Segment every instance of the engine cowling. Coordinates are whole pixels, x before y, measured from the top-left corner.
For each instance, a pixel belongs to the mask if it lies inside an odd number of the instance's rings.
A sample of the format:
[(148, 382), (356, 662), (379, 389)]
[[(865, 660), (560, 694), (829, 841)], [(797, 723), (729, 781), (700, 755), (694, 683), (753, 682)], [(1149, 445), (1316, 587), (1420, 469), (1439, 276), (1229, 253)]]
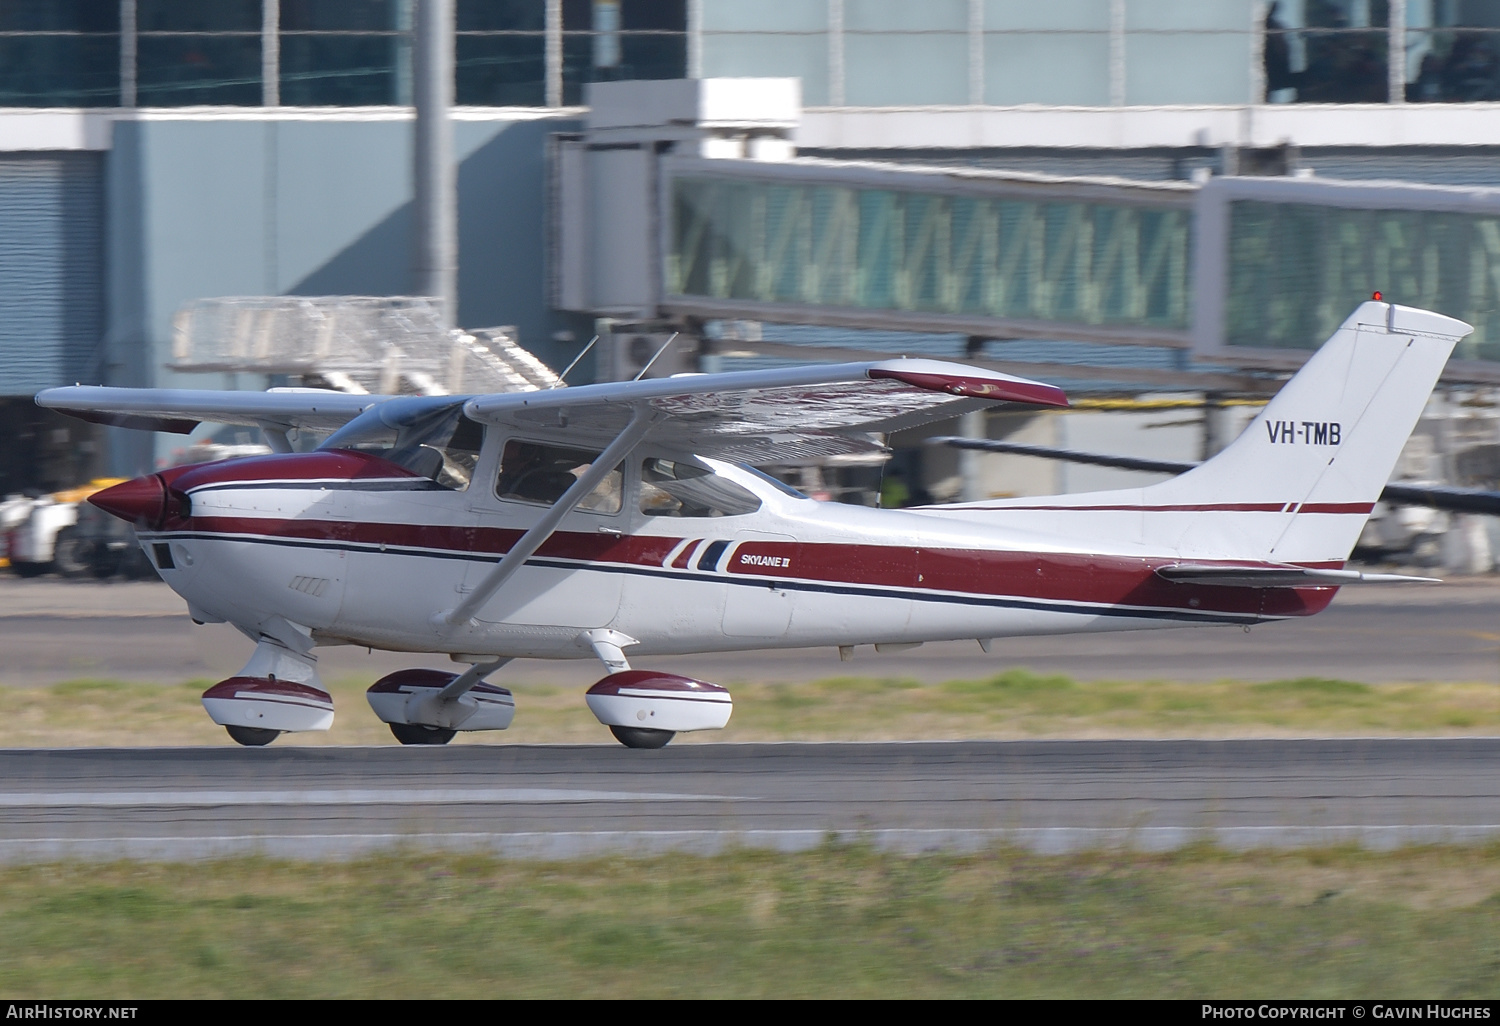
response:
[(630, 670), (607, 675), (586, 692), (587, 704), (598, 720), (607, 726), (678, 732), (724, 728), (732, 712), (732, 699), (727, 689), (715, 684), (664, 672), (641, 670)]

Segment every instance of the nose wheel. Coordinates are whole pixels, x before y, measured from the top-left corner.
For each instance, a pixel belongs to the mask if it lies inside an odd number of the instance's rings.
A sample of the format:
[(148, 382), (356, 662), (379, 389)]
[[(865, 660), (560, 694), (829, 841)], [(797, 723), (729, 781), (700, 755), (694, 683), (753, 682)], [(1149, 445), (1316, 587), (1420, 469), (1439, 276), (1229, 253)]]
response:
[(627, 747), (638, 749), (658, 749), (664, 747), (675, 735), (675, 731), (649, 728), (610, 725), (609, 729), (617, 740)]
[(395, 738), (403, 745), (445, 745), (456, 735), (456, 730), (430, 727), (416, 724), (397, 723), (393, 722), (388, 724)]

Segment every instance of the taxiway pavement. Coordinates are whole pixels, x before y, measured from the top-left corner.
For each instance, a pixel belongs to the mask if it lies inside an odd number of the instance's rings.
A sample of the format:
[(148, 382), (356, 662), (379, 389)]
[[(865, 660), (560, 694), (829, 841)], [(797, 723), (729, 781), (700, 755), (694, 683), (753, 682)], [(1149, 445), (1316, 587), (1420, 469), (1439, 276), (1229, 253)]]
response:
[(397, 850), (459, 849), (548, 858), (670, 850), (710, 853), (737, 845), (797, 851), (836, 837), (904, 851), (972, 849), (1002, 843), (1048, 852), (1117, 845), (1162, 850), (1205, 839), (1230, 847), (1280, 847), (1351, 842), (1376, 847), (1500, 838), (1500, 739), (1348, 739), (1330, 740), (919, 742), (887, 744), (730, 744), (634, 751), (611, 745), (230, 749), (0, 750), (0, 859), (182, 859), (252, 853), (301, 858), (348, 857)]
[[(1226, 678), (1260, 680), (1321, 676), (1375, 683), (1398, 681), (1472, 681), (1500, 683), (1500, 578), (1479, 578), (1442, 584), (1344, 588), (1327, 611), (1313, 618), (1259, 626), (1247, 633), (1237, 627), (1210, 627), (998, 640), (988, 656), (973, 641), (932, 644), (904, 652), (877, 655), (869, 645), (856, 648), (854, 661), (841, 663), (834, 648), (652, 658), (652, 668), (720, 682), (807, 681), (846, 675), (905, 677), (927, 682), (983, 678), (1016, 666), (1086, 679), (1211, 681)], [(180, 598), (159, 582), (97, 584), (47, 579), (26, 581), (0, 574), (0, 684), (33, 685), (86, 677), (179, 683), (195, 679), (218, 680), (236, 673), (250, 653), (250, 643), (228, 625), (193, 625)], [(441, 656), (383, 653), (347, 647), (319, 649), (324, 679), (358, 678), (372, 681), (398, 668), (449, 665)], [(503, 670), (504, 683), (550, 683), (587, 688), (601, 673), (594, 659), (563, 662), (518, 660)]]

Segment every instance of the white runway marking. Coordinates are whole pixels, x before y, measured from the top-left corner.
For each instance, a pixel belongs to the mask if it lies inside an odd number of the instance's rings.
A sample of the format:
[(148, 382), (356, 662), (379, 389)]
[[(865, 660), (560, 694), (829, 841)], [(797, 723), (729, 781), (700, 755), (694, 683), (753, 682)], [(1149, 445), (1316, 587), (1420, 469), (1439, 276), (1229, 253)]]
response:
[(755, 799), (719, 795), (550, 788), (418, 789), (396, 788), (386, 789), (232, 790), (110, 791), (0, 793), (0, 808), (39, 808), (287, 805), (539, 804), (647, 801), (742, 801)]
[(1412, 844), (1474, 844), (1500, 837), (1500, 824), (1423, 824), (1406, 826), (1333, 825), (1319, 828), (1260, 827), (1204, 829), (1171, 827), (1135, 829), (1079, 828), (822, 830), (810, 829), (563, 831), (496, 833), (481, 832), (279, 833), (174, 837), (0, 838), (0, 864), (53, 859), (197, 859), (247, 855), (309, 859), (339, 859), (417, 851), (484, 852), (512, 858), (565, 859), (605, 855), (680, 852), (709, 855), (741, 848), (793, 852), (810, 850), (828, 843), (865, 843), (881, 849), (911, 854), (936, 851), (977, 851), (1005, 844), (1048, 855), (1093, 850), (1169, 851), (1190, 843), (1210, 842), (1232, 850), (1287, 849), (1355, 843), (1372, 849), (1393, 849)]

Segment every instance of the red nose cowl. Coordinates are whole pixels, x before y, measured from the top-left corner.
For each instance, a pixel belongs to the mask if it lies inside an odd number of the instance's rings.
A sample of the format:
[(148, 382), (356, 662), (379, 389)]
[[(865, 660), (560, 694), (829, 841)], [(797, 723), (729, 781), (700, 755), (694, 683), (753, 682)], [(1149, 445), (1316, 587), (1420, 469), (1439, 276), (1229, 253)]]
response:
[(136, 525), (158, 530), (167, 518), (169, 492), (160, 475), (153, 474), (124, 482), (95, 493), (87, 499), (93, 505), (121, 519)]

